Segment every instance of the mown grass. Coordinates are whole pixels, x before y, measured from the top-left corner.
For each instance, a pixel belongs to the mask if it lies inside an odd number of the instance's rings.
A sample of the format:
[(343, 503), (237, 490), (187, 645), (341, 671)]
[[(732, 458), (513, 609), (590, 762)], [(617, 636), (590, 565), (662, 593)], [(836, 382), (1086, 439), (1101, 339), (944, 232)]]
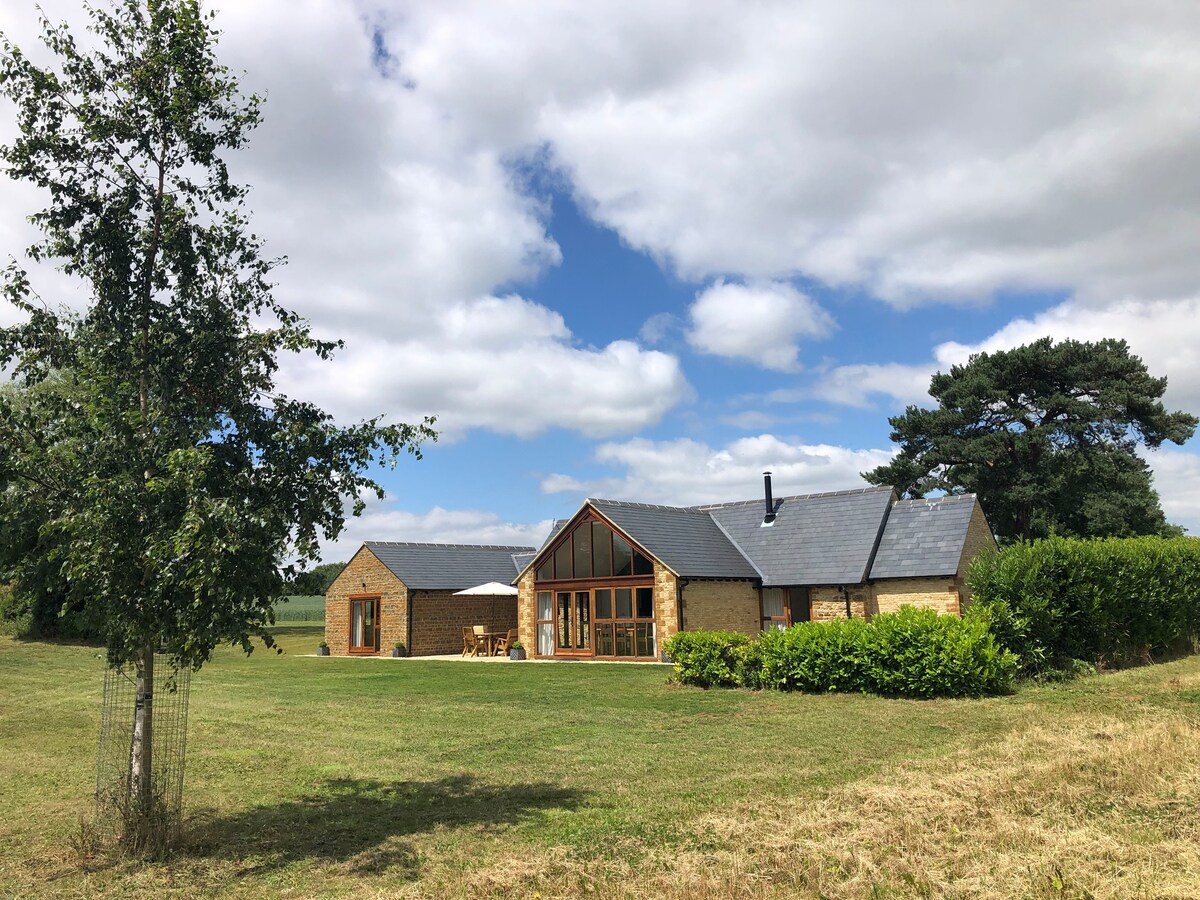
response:
[(115, 897), (395, 896), (400, 897), (971, 897), (1196, 897), (1200, 891), (1200, 658), (1059, 685), (1026, 686), (1016, 696), (978, 701), (900, 701), (861, 696), (811, 696), (700, 690), (667, 685), (660, 666), (470, 663), (308, 657), (322, 634), (315, 625), (279, 629), (285, 654), (221, 652), (193, 681), (184, 845), (166, 859), (146, 863), (104, 854), (85, 860), (77, 850), (80, 819), (90, 813), (103, 661), (95, 649), (0, 639), (0, 896)]

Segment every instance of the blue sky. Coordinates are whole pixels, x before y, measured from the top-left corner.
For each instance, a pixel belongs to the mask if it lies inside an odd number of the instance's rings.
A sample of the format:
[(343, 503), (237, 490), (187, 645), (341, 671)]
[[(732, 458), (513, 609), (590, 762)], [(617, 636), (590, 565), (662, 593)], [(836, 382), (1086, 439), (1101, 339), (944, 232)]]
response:
[[(326, 555), (345, 559), (363, 538), (537, 544), (553, 518), (571, 513), (587, 495), (673, 504), (757, 497), (762, 469), (774, 469), (777, 494), (858, 487), (858, 473), (890, 458), (887, 417), (923, 399), (929, 376), (978, 352), (1015, 346), (1038, 337), (1124, 337), (1170, 385), (1170, 405), (1200, 413), (1200, 181), (1200, 128), (1200, 9), (1193, 4), (1087, 5), (842, 2), (458, 2), (214, 2), (224, 34), (220, 54), (250, 90), (266, 94), (265, 122), (231, 170), (251, 186), (255, 228), (290, 265), (278, 273), (278, 297), (348, 345), (331, 366), (288, 359), (280, 384), (349, 421), (379, 413), (405, 421), (436, 413), (444, 439), (379, 477), (388, 490)], [(1195, 442), (1149, 456), (1169, 517), (1200, 531), (1200, 455)], [(36, 194), (0, 179), (0, 254), (17, 254), (31, 236), (23, 215), (38, 206)], [(37, 24), (31, 1), (0, 0), (0, 30), (29, 46)], [(37, 271), (41, 293), (79, 302), (59, 275)], [(52, 0), (48, 14), (78, 21), (78, 0)]]

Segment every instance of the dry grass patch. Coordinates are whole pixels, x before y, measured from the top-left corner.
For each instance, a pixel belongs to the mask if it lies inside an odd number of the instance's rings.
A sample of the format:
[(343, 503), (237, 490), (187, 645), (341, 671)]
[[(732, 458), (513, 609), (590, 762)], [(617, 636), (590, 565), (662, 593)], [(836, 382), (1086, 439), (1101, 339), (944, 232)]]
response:
[[(496, 894), (564, 896), (716, 898), (806, 896), (828, 898), (891, 897), (988, 898), (1194, 898), (1200, 895), (1200, 727), (1183, 717), (1127, 722), (1077, 718), (1054, 727), (1035, 727), (1001, 742), (923, 763), (901, 765), (885, 775), (849, 784), (816, 801), (751, 801), (695, 821), (696, 848), (649, 857), (634, 866), (554, 855), (521, 865), (521, 888), (512, 888), (514, 870), (476, 873), (475, 884)], [(457, 896), (452, 888), (431, 896)]]

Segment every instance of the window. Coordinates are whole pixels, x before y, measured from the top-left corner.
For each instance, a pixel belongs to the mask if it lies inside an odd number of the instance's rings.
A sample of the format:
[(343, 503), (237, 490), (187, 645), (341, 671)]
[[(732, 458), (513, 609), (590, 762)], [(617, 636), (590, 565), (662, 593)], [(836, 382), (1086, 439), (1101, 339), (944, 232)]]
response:
[(806, 622), (810, 620), (810, 605), (808, 593), (808, 589), (803, 587), (790, 588), (790, 606), (789, 611), (790, 617), (789, 621), (793, 624), (797, 622)]
[(537, 585), (537, 653), (541, 656), (583, 656), (655, 658), (657, 650), (653, 578), (655, 562), (604, 522), (588, 516), (569, 531), (562, 532), (546, 550), (534, 574)]
[(595, 631), (596, 635), (595, 654), (599, 656), (632, 657), (652, 658), (656, 655), (653, 586), (639, 586), (628, 588), (598, 589), (594, 591), (595, 605)]
[(554, 629), (552, 605), (552, 593), (548, 591), (542, 591), (537, 593), (538, 609), (537, 640), (537, 654), (544, 656), (552, 655), (554, 650)]
[(569, 533), (558, 538), (559, 542), (552, 553), (537, 567), (535, 581), (540, 582), (595, 578), (653, 576), (654, 562), (646, 555), (634, 549), (628, 541), (600, 521), (590, 520), (581, 523)]
[(787, 607), (786, 600), (787, 594), (783, 588), (762, 588), (762, 631), (783, 630), (788, 627)]
[(612, 532), (607, 526), (600, 522), (594, 520), (591, 524), (592, 538), (592, 547), (594, 575), (598, 577), (610, 576), (612, 572)]

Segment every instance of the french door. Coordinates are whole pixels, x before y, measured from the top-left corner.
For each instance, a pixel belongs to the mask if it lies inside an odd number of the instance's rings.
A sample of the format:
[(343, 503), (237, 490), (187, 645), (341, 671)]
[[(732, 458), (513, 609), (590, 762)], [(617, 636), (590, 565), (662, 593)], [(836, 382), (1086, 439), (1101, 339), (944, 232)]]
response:
[(378, 653), (380, 628), (379, 615), (380, 598), (351, 598), (349, 604), (350, 608), (349, 639), (349, 652), (357, 654)]
[(589, 591), (558, 591), (556, 595), (555, 624), (555, 653), (565, 655), (577, 654), (590, 656), (592, 643), (591, 626), (591, 604)]

